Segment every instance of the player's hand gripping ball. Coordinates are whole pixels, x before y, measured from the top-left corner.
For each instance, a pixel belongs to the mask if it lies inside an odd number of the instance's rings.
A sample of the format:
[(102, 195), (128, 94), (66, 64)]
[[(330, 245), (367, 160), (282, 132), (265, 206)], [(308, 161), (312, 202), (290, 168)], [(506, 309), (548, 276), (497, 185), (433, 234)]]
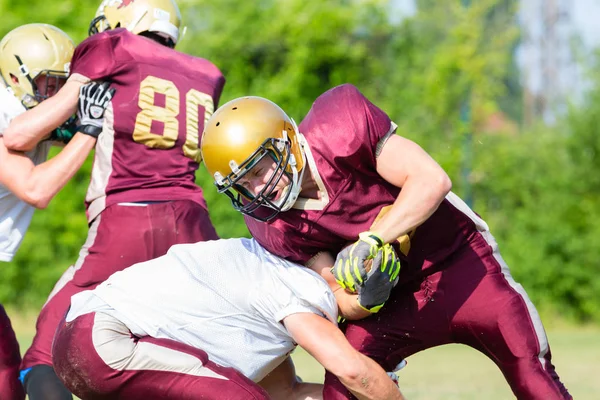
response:
[(360, 307), (372, 313), (378, 312), (389, 298), (391, 290), (397, 285), (400, 268), (400, 261), (394, 249), (390, 244), (386, 244), (373, 260), (371, 268), (367, 272), (367, 276), (362, 285), (357, 286), (358, 296), (358, 303)]
[[(383, 241), (377, 234), (367, 231), (359, 234), (359, 240), (344, 249), (338, 253), (334, 266), (331, 271), (339, 285), (343, 288), (351, 292), (357, 292), (357, 286), (362, 285), (367, 276), (367, 266), (372, 267), (366, 263), (372, 263), (382, 250), (384, 244)], [(375, 269), (381, 265), (374, 265)]]

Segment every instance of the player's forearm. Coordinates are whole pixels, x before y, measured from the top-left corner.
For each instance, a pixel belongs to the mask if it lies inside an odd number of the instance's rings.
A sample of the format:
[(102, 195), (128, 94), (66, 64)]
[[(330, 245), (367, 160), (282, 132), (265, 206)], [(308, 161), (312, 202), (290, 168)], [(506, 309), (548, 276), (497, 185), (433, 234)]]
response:
[(359, 364), (358, 368), (353, 368), (354, 371), (358, 371), (358, 373), (344, 374), (339, 374), (338, 377), (343, 384), (360, 400), (401, 400), (405, 399), (398, 387), (388, 376), (384, 370), (379, 365), (369, 358), (361, 354), (358, 354), (359, 360), (355, 361)]
[(16, 117), (12, 120), (9, 126), (4, 132), (4, 143), (8, 149), (16, 151), (28, 151), (33, 149), (40, 141), (49, 136), (51, 132), (63, 123), (71, 116), (75, 113), (78, 100), (80, 82), (68, 82), (55, 96), (45, 100), (35, 107)]
[(400, 193), (390, 210), (378, 221), (372, 226), (371, 231), (376, 232), (386, 243), (390, 243), (409, 232), (423, 223), (436, 211), (440, 204), (451, 189), (451, 181), (442, 170), (440, 173), (435, 173), (430, 177), (417, 177), (407, 180)]
[(37, 208), (45, 208), (50, 201), (75, 173), (81, 166), (94, 146), (96, 140), (88, 135), (76, 134), (69, 144), (55, 157), (37, 166), (24, 153), (8, 150), (5, 146), (2, 139), (0, 139), (0, 183), (22, 200)]
[(399, 400), (403, 398), (397, 386), (379, 365), (353, 348), (338, 328), (330, 322), (323, 318), (314, 314), (306, 313), (297, 313), (286, 317), (283, 321), (284, 325), (296, 343), (303, 348), (311, 355), (327, 370), (339, 378), (342, 383), (360, 399), (379, 400)]
[(359, 320), (371, 315), (371, 313), (360, 307), (357, 300), (358, 296), (357, 295), (346, 292), (337, 282), (331, 271), (335, 261), (329, 252), (320, 252), (310, 259), (306, 266), (318, 274), (326, 281), (336, 298), (340, 314), (346, 319), (351, 320)]
[(258, 383), (262, 387), (267, 391), (271, 399), (276, 400), (318, 400), (322, 399), (323, 384), (307, 383), (302, 382), (298, 379), (292, 359), (289, 357), (278, 366)]
[(341, 316), (348, 320), (359, 320), (367, 317), (371, 315), (371, 313), (358, 305), (358, 295), (349, 293), (342, 289), (336, 282), (337, 287), (333, 291), (338, 305), (339, 311)]
[(79, 133), (77, 133), (65, 148), (57, 155), (46, 162), (35, 167), (32, 172), (29, 181), (29, 198), (34, 201), (33, 205), (37, 208), (45, 208), (54, 196), (59, 192), (81, 167), (96, 144), (96, 139), (90, 136)]

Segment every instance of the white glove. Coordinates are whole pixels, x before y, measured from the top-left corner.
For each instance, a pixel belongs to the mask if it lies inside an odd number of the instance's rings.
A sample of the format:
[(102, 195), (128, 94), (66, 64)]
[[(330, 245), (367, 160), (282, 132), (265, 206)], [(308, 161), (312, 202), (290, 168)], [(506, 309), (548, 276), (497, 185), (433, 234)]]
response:
[(79, 99), (77, 115), (79, 120), (77, 131), (97, 138), (102, 131), (105, 111), (109, 104), (115, 92), (115, 88), (110, 88), (110, 82), (105, 82), (101, 83), (95, 82), (91, 82), (80, 87)]

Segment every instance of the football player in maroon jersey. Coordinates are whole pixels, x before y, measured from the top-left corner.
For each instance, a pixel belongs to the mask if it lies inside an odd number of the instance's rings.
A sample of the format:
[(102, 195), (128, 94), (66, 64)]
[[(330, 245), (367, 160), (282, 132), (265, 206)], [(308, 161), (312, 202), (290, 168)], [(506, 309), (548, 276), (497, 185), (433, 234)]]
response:
[[(547, 338), (538, 313), (521, 285), (514, 281), (485, 222), (451, 191), (451, 181), (442, 168), (416, 143), (395, 134), (396, 126), (384, 112), (372, 103), (354, 86), (346, 84), (329, 90), (317, 98), (306, 117), (298, 127), (276, 104), (259, 97), (238, 98), (222, 106), (207, 123), (201, 146), (204, 161), (220, 192), (228, 194), (236, 208), (244, 214), (249, 230), (259, 243), (273, 253), (299, 263), (309, 263), (320, 251), (338, 255), (337, 261), (312, 266), (331, 284), (358, 291), (358, 304), (345, 313), (347, 319), (356, 319), (378, 312), (371, 317), (347, 322), (344, 332), (352, 345), (378, 362), (389, 371), (403, 359), (425, 349), (449, 343), (462, 343), (482, 352), (498, 365), (518, 399), (563, 399), (571, 397), (554, 370)], [(390, 278), (372, 286), (362, 260), (372, 257), (387, 243), (393, 244), (402, 262), (397, 286)], [(324, 395), (329, 399), (351, 398), (351, 394), (333, 376), (327, 374)]]
[[(9, 151), (4, 143), (3, 132), (13, 118), (52, 96), (67, 79), (69, 64), (75, 47), (72, 40), (65, 32), (51, 25), (35, 23), (17, 27), (4, 36), (0, 42), (0, 261), (10, 262), (18, 250), (30, 223), (35, 208), (45, 208), (49, 202), (77, 171), (96, 142), (96, 138), (89, 129), (85, 115), (80, 114), (79, 124), (69, 122), (69, 130), (61, 128), (53, 132), (48, 139), (40, 143), (28, 153)], [(0, 305), (0, 396), (6, 400), (18, 400), (26, 398), (23, 388), (18, 379), (21, 360), (19, 345), (4, 308)], [(61, 152), (50, 160), (46, 161), (49, 148), (57, 141), (70, 142)], [(81, 88), (86, 93), (92, 85), (97, 89), (101, 84), (91, 83)], [(105, 110), (100, 106), (97, 110), (100, 117)]]
[(92, 175), (86, 198), (89, 233), (76, 262), (60, 279), (43, 308), (37, 322), (37, 331), (31, 347), (25, 354), (22, 365), (25, 387), (31, 400), (54, 398), (70, 398), (51, 368), (51, 344), (57, 325), (66, 312), (71, 296), (80, 291), (94, 287), (116, 271), (136, 263), (163, 255), (171, 245), (217, 239), (217, 234), (210, 220), (201, 188), (195, 184), (195, 173), (200, 161), (199, 136), (217, 104), (225, 81), (219, 69), (208, 60), (177, 52), (173, 48), (178, 41), (181, 14), (174, 0), (111, 0), (102, 2), (90, 26), (90, 37), (76, 47), (71, 64), (71, 75), (62, 89), (52, 98), (13, 120), (5, 134), (14, 150), (25, 151), (32, 147), (45, 135), (73, 114), (78, 103), (79, 87), (91, 81), (110, 81), (117, 92), (106, 110), (102, 132), (96, 145)]

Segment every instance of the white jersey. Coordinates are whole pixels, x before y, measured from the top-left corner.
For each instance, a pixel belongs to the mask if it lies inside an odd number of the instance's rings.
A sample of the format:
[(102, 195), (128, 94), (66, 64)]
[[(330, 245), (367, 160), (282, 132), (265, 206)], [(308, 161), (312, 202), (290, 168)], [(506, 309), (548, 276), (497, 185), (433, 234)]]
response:
[[(0, 184), (0, 261), (10, 262), (21, 243), (23, 238), (32, 218), (34, 208), (21, 200), (6, 188)], [(25, 108), (14, 95), (0, 84), (0, 135), (4, 132), (13, 118), (21, 113), (25, 112)], [(36, 164), (46, 161), (51, 142), (42, 142), (35, 149), (25, 154)]]
[(283, 361), (296, 345), (281, 321), (291, 314), (308, 312), (320, 315), (335, 323), (337, 319), (337, 306), (335, 298), (325, 281), (313, 271), (270, 254), (253, 239), (242, 238), (185, 244), (172, 246), (165, 256), (133, 266), (112, 276), (93, 291), (86, 291), (73, 296), (67, 322), (89, 312), (105, 312), (120, 320), (136, 335), (171, 339), (206, 351), (212, 361), (223, 366), (235, 368), (254, 381), (259, 381)]

